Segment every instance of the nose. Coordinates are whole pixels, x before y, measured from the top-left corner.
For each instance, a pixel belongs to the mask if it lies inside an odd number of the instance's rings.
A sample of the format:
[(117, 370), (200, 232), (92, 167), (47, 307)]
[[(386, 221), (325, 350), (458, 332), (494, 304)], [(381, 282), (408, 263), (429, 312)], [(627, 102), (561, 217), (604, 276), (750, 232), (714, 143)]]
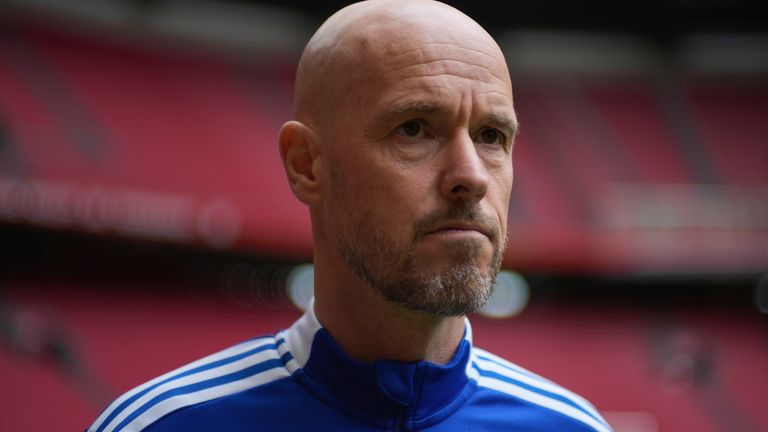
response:
[(454, 201), (459, 200), (479, 201), (484, 197), (487, 191), (489, 182), (489, 175), (486, 165), (478, 151), (476, 145), (468, 135), (461, 134), (462, 136), (458, 137), (450, 142), (445, 146), (443, 155), (445, 163), (440, 187), (441, 193), (446, 199)]

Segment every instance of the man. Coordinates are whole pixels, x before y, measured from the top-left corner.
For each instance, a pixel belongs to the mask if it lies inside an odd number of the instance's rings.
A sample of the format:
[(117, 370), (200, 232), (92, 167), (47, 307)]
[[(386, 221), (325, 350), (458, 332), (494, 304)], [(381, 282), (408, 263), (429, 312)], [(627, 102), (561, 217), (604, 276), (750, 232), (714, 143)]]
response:
[(507, 211), (513, 176), (511, 153), (517, 126), (508, 71), (502, 53), (491, 37), (475, 22), (449, 6), (429, 0), (374, 0), (347, 6), (327, 20), (309, 41), (301, 58), (296, 79), (296, 120), (285, 123), (279, 137), (280, 150), (293, 193), (310, 208), (315, 250), (315, 300), (304, 316), (287, 331), (248, 341), (155, 379), (117, 399), (96, 421), (89, 431), (212, 431), (298, 430), (360, 431), (399, 430), (452, 431), (610, 431), (609, 426), (586, 401), (548, 381), (471, 345), (471, 330), (465, 315), (478, 310), (490, 295), (506, 242)]

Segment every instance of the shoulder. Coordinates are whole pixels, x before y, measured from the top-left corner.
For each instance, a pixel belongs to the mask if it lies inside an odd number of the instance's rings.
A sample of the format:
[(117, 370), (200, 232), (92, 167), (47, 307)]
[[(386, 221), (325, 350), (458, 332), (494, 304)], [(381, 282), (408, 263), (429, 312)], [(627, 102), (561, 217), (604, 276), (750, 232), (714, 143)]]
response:
[(500, 397), (506, 397), (516, 401), (522, 401), (540, 411), (541, 416), (554, 417), (564, 417), (577, 422), (585, 426), (584, 430), (604, 432), (610, 432), (611, 428), (597, 411), (592, 404), (580, 396), (558, 385), (553, 382), (489, 352), (478, 348), (473, 348), (469, 371), (470, 376), (477, 381), (478, 387), (492, 390), (498, 393)]
[(96, 420), (86, 432), (133, 432), (142, 430), (172, 412), (252, 389), (291, 375), (284, 367), (285, 357), (291, 355), (285, 352), (284, 341), (279, 333), (274, 336), (265, 336), (249, 340), (208, 356), (165, 374), (127, 392), (114, 401)]

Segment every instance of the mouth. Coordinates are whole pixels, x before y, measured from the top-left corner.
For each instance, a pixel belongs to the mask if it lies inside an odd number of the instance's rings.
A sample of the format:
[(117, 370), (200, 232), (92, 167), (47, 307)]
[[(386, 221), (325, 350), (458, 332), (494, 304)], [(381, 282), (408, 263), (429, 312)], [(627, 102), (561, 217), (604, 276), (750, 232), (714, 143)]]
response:
[(492, 234), (488, 228), (480, 224), (467, 221), (449, 221), (439, 224), (426, 232), (426, 235), (445, 236), (477, 236), (481, 235), (490, 239)]

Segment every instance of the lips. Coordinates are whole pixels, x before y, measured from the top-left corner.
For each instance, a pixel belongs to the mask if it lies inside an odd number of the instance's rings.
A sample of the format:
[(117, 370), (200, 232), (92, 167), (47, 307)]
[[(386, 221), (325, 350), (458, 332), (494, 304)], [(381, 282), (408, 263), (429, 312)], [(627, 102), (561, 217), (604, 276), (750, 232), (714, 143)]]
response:
[(457, 232), (457, 233), (464, 232), (477, 232), (484, 235), (489, 238), (491, 238), (491, 230), (484, 225), (469, 221), (447, 221), (439, 224), (426, 232), (426, 234), (435, 234)]
[(445, 209), (437, 210), (421, 218), (416, 222), (414, 227), (415, 239), (431, 235), (460, 236), (464, 235), (468, 236), (474, 233), (481, 234), (495, 244), (499, 241), (501, 232), (499, 224), (495, 219), (485, 213), (476, 205), (457, 205)]

